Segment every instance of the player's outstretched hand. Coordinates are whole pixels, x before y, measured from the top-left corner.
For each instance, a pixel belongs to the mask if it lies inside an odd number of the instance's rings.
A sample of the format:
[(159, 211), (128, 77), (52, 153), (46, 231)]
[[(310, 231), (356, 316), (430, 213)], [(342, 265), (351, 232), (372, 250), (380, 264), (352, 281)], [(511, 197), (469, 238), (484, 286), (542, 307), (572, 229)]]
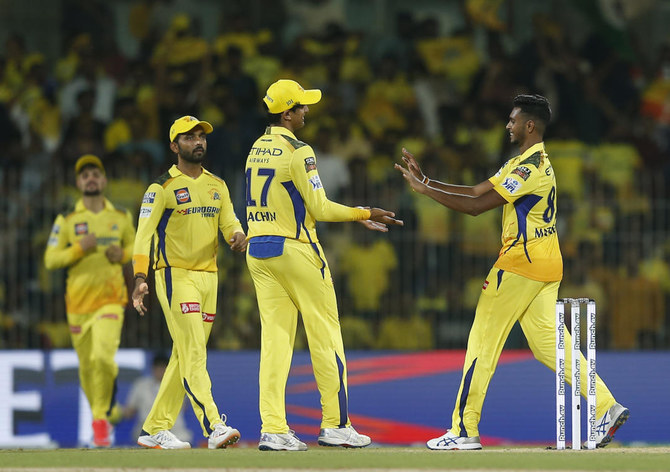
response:
[(142, 316), (146, 313), (147, 309), (143, 303), (144, 296), (149, 293), (148, 285), (144, 279), (140, 278), (135, 278), (135, 286), (132, 295), (133, 306), (138, 312)]
[(247, 247), (248, 242), (244, 233), (240, 232), (235, 232), (229, 241), (231, 249), (240, 252), (245, 252)]
[(403, 174), (403, 178), (408, 182), (413, 190), (417, 192), (422, 193), (427, 187), (422, 181), (417, 179), (410, 170), (404, 167), (397, 163), (393, 167)]
[(388, 227), (384, 224), (375, 221), (369, 220), (358, 220), (357, 222), (361, 224), (366, 228), (370, 230), (384, 232), (388, 232)]
[[(384, 225), (394, 225), (403, 226), (404, 222), (401, 220), (395, 219), (395, 213), (390, 211), (385, 210), (380, 208), (371, 208), (370, 211), (371, 214), (369, 220), (373, 222), (380, 223)], [(369, 229), (374, 229), (373, 227)]]
[(405, 164), (412, 175), (417, 179), (422, 182), (424, 181), (425, 177), (419, 165), (413, 155), (406, 149), (402, 147), (402, 155), (403, 153), (402, 159)]

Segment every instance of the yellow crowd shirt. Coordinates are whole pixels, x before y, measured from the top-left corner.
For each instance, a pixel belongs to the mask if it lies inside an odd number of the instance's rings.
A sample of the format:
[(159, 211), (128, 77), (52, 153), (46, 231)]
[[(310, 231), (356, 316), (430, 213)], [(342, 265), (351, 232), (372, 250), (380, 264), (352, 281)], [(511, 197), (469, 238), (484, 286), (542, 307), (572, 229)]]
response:
[(273, 126), (266, 129), (266, 133), (256, 141), (250, 151), (246, 163), (246, 188), (248, 237), (265, 236), (277, 236), (294, 239), (304, 242), (316, 243), (318, 239), (315, 226), (315, 221), (349, 221), (364, 220), (370, 217), (369, 210), (345, 206), (328, 200), (317, 170), (315, 153), (310, 146), (296, 139), (295, 135), (286, 128)]
[(494, 267), (538, 281), (561, 281), (563, 271), (562, 260), (556, 228), (556, 179), (550, 162), (544, 148), (544, 143), (537, 143), (522, 154), (507, 161), (503, 166), (489, 181), (494, 185), (494, 189), (508, 202), (503, 209), (502, 232), (502, 248)]
[(173, 267), (197, 271), (206, 271), (213, 272), (217, 270), (218, 231), (220, 230), (227, 241), (237, 232), (244, 232), (235, 214), (227, 186), (223, 180), (204, 169), (200, 176), (195, 179), (184, 174), (174, 164), (169, 170), (149, 186), (143, 197), (138, 220), (138, 228), (134, 246), (133, 265), (135, 274), (147, 274), (150, 262), (149, 257), (153, 237), (154, 251), (154, 269)]
[[(82, 200), (77, 201), (73, 211), (65, 214), (58, 215), (52, 229), (45, 254), (45, 266), (49, 269), (68, 268), (66, 290), (66, 309), (69, 314), (85, 314), (92, 313), (106, 304), (118, 304), (125, 305), (127, 301), (127, 289), (121, 266), (131, 259), (135, 231), (130, 213), (117, 208), (106, 198), (104, 209), (97, 213), (89, 211), (84, 205)], [(123, 250), (123, 257), (120, 263), (111, 263), (104, 253), (110, 245), (120, 246)], [(97, 240), (97, 247), (85, 253), (79, 242), (83, 237), (94, 232)]]

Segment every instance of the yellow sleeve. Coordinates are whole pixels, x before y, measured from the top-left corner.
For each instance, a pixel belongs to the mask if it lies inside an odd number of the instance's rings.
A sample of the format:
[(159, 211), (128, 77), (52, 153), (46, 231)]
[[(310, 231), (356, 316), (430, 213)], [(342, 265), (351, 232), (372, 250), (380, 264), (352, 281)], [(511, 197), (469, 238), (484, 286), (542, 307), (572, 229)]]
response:
[(150, 185), (144, 195), (141, 207), (139, 212), (137, 233), (135, 237), (132, 262), (133, 266), (134, 274), (141, 273), (147, 275), (150, 261), (151, 241), (156, 229), (165, 209), (165, 200), (162, 186), (155, 183)]
[(494, 190), (498, 193), (508, 202), (513, 202), (522, 197), (535, 191), (538, 187), (540, 176), (539, 170), (533, 164), (520, 164), (508, 169), (507, 173), (502, 175), (498, 182), (494, 186)]
[(135, 237), (135, 230), (133, 222), (131, 213), (128, 211), (126, 211), (126, 223), (123, 231), (122, 238), (123, 258), (122, 256), (121, 264), (125, 264), (131, 260), (133, 253), (133, 249)]
[(351, 207), (330, 201), (327, 197), (316, 168), (316, 158), (311, 146), (304, 146), (293, 152), (290, 168), (291, 178), (302, 197), (307, 209), (316, 221), (323, 221), (332, 222), (365, 220), (370, 218), (370, 210)]
[(221, 194), (222, 203), (221, 210), (219, 214), (219, 228), (224, 237), (226, 242), (230, 245), (229, 241), (234, 233), (238, 232), (245, 233), (235, 213), (234, 209), (227, 186), (223, 183), (222, 188), (222, 196)]
[(85, 253), (78, 241), (71, 245), (70, 243), (66, 226), (66, 220), (62, 215), (58, 215), (55, 221), (50, 234), (44, 257), (45, 267), (50, 270), (68, 267), (83, 257)]
[(504, 165), (498, 170), (496, 174), (488, 179), (494, 186), (498, 185), (506, 175), (509, 171), (509, 167), (510, 165), (511, 159), (507, 161), (506, 161)]

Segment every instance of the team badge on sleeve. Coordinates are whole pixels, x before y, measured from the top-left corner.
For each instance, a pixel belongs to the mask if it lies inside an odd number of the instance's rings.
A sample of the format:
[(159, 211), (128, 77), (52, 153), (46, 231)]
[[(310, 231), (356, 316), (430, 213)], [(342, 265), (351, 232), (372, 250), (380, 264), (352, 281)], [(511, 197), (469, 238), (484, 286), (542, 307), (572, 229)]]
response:
[(314, 191), (315, 191), (324, 187), (323, 186), (318, 175), (315, 175), (309, 179)]
[(304, 159), (305, 167), (306, 172), (308, 173), (311, 171), (316, 170), (316, 166), (315, 159), (314, 157), (309, 157)]
[(527, 180), (530, 175), (531, 171), (528, 167), (524, 166), (520, 166), (516, 168), (510, 173), (520, 176), (525, 182)]
[(144, 204), (153, 204), (154, 202), (156, 193), (154, 192), (146, 192), (144, 195), (142, 202)]
[(513, 178), (509, 177), (507, 177), (502, 184), (502, 187), (506, 189), (510, 194), (513, 194), (517, 192), (521, 186), (521, 183), (517, 180)]

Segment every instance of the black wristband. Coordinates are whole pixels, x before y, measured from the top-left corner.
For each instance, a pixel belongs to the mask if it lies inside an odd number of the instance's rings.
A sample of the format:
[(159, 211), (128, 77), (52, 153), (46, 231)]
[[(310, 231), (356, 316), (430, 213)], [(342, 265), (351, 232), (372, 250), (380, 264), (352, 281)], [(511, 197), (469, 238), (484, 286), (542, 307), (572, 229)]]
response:
[(135, 275), (134, 278), (136, 281), (139, 277), (140, 278), (146, 281), (146, 275), (141, 273), (139, 273)]

